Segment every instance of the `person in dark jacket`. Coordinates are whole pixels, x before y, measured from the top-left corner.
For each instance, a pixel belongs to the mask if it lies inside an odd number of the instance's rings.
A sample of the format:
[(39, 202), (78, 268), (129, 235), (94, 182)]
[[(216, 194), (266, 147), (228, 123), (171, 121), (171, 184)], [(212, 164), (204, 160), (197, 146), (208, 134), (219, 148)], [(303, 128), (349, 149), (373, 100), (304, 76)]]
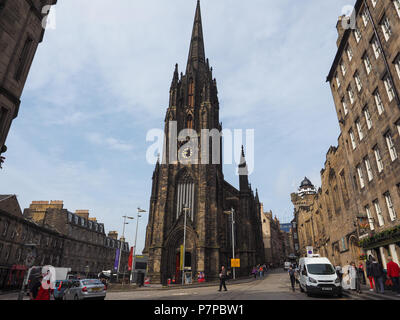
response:
[(294, 293), (295, 291), (296, 275), (295, 277), (296, 273), (295, 270), (291, 265), (288, 271), (288, 275), (289, 273), (292, 289)]
[(36, 300), (38, 293), (41, 287), (41, 283), (43, 278), (41, 275), (37, 277), (31, 282), (33, 282), (31, 286), (29, 291), (30, 299), (31, 300)]
[(372, 258), (371, 271), (373, 277), (375, 281), (376, 288), (376, 292), (379, 293), (383, 294), (384, 292), (384, 274), (382, 266), (377, 262), (375, 258)]
[(371, 268), (372, 266), (372, 260), (373, 258), (370, 254), (366, 263), (366, 268), (367, 278), (369, 279), (370, 287), (370, 291), (374, 291), (375, 286), (375, 282), (373, 277)]
[(224, 287), (224, 291), (227, 291), (226, 284), (225, 285), (226, 277), (226, 271), (224, 266), (222, 266), (221, 271), (219, 276), (220, 278), (220, 284), (219, 291), (223, 290), (222, 289), (222, 287)]

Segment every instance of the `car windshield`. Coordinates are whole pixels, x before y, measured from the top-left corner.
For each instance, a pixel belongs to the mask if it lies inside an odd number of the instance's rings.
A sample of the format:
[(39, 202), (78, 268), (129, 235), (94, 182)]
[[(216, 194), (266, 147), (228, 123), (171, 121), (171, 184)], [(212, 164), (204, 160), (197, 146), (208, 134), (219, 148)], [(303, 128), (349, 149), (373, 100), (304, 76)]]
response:
[(99, 280), (93, 279), (95, 280), (84, 280), (82, 281), (83, 285), (103, 285), (103, 283)]
[(331, 275), (335, 274), (335, 271), (331, 264), (310, 264), (308, 266), (307, 264), (308, 273), (315, 275)]

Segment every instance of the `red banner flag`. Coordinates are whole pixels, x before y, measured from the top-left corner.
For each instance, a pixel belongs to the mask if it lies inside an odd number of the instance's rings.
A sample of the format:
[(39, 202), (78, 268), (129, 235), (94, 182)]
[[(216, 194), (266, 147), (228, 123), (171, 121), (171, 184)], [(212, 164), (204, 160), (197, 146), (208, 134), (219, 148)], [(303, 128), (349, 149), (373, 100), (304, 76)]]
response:
[(133, 251), (134, 247), (131, 247), (129, 258), (128, 263), (128, 270), (130, 271), (132, 270), (133, 258)]

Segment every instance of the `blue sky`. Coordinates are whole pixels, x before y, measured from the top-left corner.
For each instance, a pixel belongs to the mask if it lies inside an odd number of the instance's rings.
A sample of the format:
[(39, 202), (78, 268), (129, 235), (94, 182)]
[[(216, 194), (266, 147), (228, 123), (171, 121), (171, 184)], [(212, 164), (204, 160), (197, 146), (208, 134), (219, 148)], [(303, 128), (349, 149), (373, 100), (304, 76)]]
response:
[[(180, 0), (120, 0), (111, 2), (105, 0), (60, 0), (56, 7), (56, 29), (48, 30), (36, 56), (23, 95), (19, 116), (13, 123), (7, 142), (8, 149), (0, 189), (0, 194), (17, 194), (21, 207), (26, 209), (32, 200), (64, 200), (64, 206), (70, 210), (89, 209), (91, 215), (105, 224), (106, 232), (113, 230), (122, 231), (122, 215), (135, 215), (138, 206), (148, 210), (153, 166), (146, 162), (146, 150), (152, 144), (145, 141), (148, 130), (155, 128), (162, 129), (169, 96), (169, 90), (175, 63), (183, 70), (186, 65), (196, 1)], [(325, 81), (336, 51), (336, 23), (345, 5), (354, 5), (351, 0), (250, 0), (201, 0), (206, 52), (218, 83), (222, 122), (225, 129), (255, 129), (255, 170), (250, 178), (253, 188), (257, 188), (265, 210), (271, 210), (285, 223), (291, 219), (293, 209), (290, 200), (290, 193), (295, 191), (303, 178), (307, 175), (318, 187), (326, 153), (331, 145), (337, 145), (339, 129), (329, 86)], [(147, 213), (139, 223), (138, 250), (143, 250), (147, 217)], [(224, 171), (226, 180), (237, 187), (238, 183), (234, 165), (226, 165)], [(127, 240), (133, 245), (136, 222), (127, 226)]]

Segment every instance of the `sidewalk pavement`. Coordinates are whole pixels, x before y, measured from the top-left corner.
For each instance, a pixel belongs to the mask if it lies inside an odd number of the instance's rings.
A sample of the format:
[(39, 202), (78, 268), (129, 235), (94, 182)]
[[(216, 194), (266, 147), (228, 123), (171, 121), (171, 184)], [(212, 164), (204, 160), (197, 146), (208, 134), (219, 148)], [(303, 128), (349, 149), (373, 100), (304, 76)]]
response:
[(390, 289), (386, 289), (384, 293), (384, 294), (377, 293), (374, 289), (374, 291), (370, 291), (370, 286), (368, 285), (363, 285), (362, 283), (361, 287), (361, 291), (362, 293), (360, 294), (355, 291), (349, 290), (343, 290), (344, 294), (346, 294), (350, 296), (357, 297), (367, 300), (400, 300), (400, 296), (397, 296), (397, 292), (393, 291)]

